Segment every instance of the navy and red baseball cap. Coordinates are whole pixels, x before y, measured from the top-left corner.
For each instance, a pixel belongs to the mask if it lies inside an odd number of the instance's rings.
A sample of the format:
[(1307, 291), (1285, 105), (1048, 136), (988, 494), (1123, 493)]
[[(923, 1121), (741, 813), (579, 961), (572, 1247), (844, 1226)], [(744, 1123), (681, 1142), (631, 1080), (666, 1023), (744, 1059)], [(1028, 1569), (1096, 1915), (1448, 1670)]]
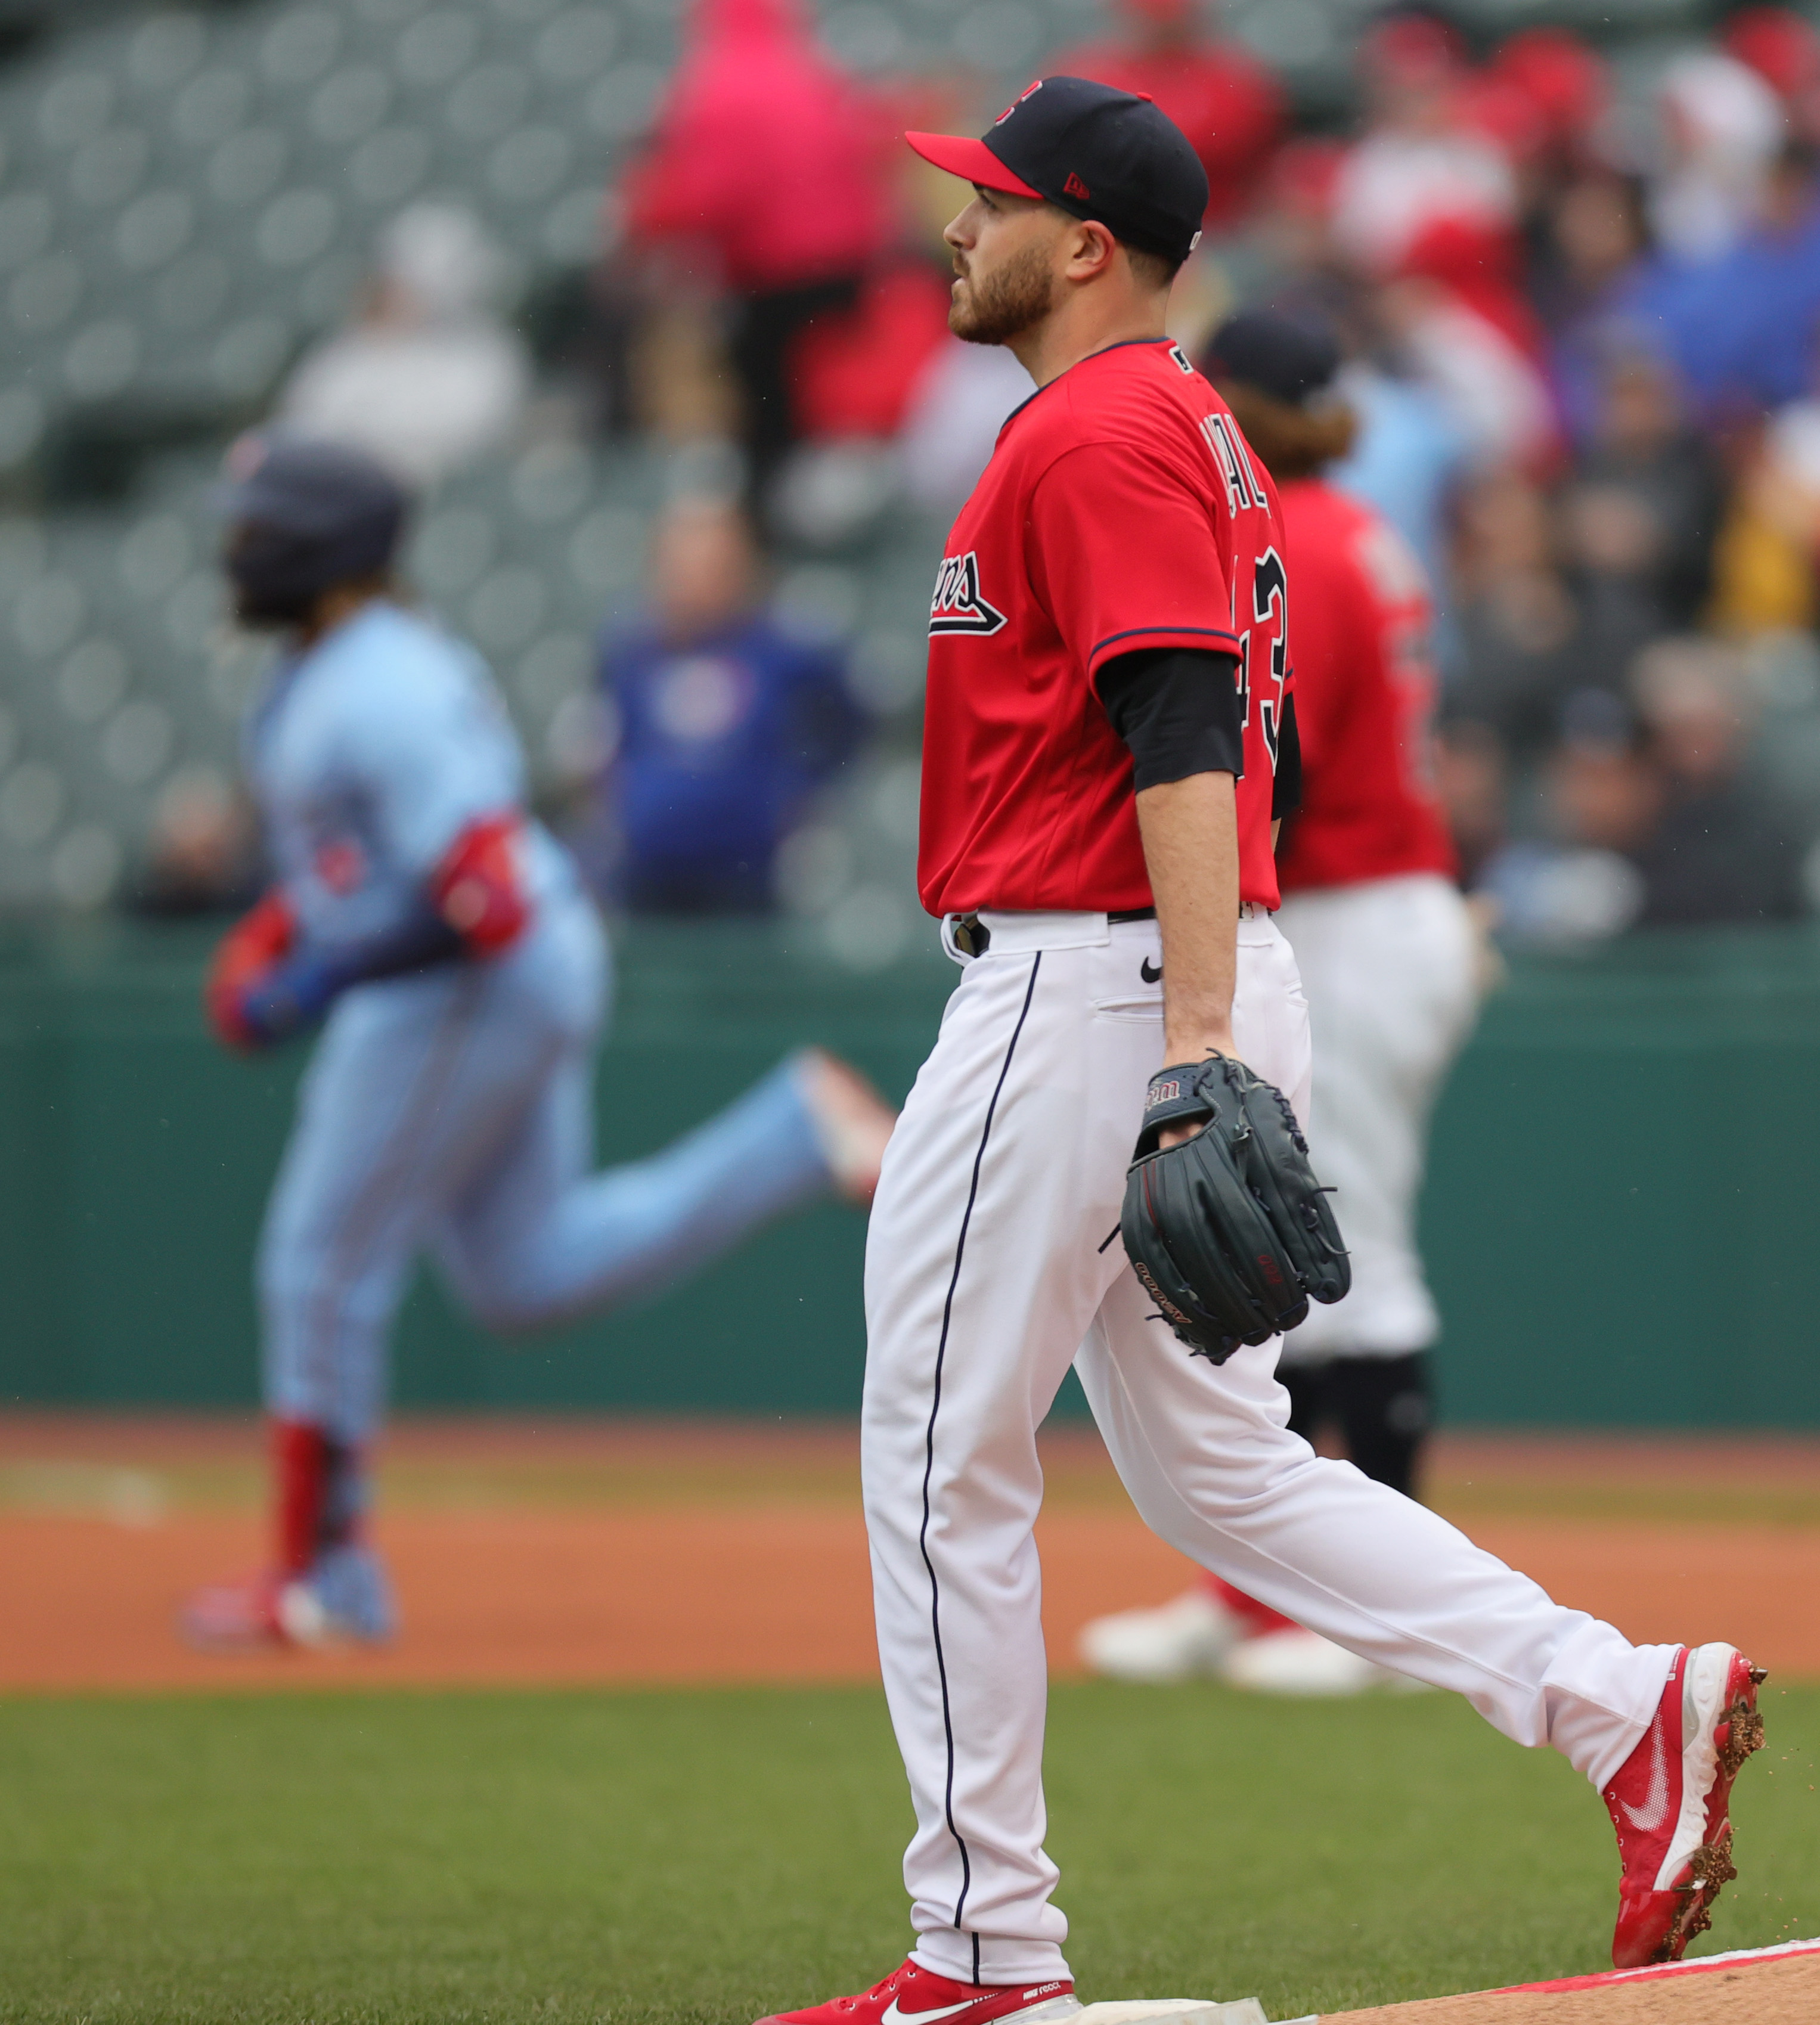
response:
[(223, 480), (214, 491), (211, 502), (221, 520), (266, 526), (302, 540), (342, 547), (376, 567), (396, 544), (407, 516), (410, 502), (405, 490), (377, 461), (362, 450), (326, 440), (255, 430), (238, 438), (226, 453)]
[(1200, 362), (1201, 370), (1211, 381), (1243, 381), (1280, 402), (1301, 408), (1329, 391), (1342, 363), (1342, 350), (1330, 323), (1312, 311), (1293, 313), (1269, 309), (1241, 311), (1215, 330)]
[(255, 612), (263, 619), (301, 617), (311, 600), (331, 586), (375, 577), (389, 570), (405, 529), (410, 502), (404, 489), (372, 457), (350, 447), (275, 433), (251, 432), (237, 439), (227, 454), (224, 482), (215, 489), (211, 502), (228, 538), (223, 565), (243, 594), (243, 616)]
[(1179, 263), (1197, 244), (1209, 193), (1205, 171), (1186, 137), (1149, 98), (1083, 78), (1057, 75), (1033, 83), (980, 139), (913, 131), (904, 135), (911, 149), (936, 166), (972, 183), (1053, 204), (1076, 218), (1101, 222), (1121, 241)]

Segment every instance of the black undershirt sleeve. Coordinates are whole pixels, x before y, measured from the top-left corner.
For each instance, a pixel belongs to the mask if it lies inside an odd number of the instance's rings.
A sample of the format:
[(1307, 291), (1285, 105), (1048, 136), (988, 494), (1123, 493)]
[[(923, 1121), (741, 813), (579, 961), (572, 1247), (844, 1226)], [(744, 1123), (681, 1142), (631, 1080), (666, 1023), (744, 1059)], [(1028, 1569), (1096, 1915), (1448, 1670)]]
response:
[(1101, 700), (1113, 730), (1132, 752), (1137, 791), (1207, 772), (1223, 771), (1240, 777), (1244, 772), (1244, 735), (1234, 678), (1236, 656), (1193, 649), (1153, 648), (1120, 656), (1103, 664), (1097, 683)]
[(1294, 814), (1301, 806), (1303, 797), (1302, 755), (1296, 719), (1295, 694), (1292, 691), (1284, 699), (1273, 788), (1272, 819), (1280, 820)]

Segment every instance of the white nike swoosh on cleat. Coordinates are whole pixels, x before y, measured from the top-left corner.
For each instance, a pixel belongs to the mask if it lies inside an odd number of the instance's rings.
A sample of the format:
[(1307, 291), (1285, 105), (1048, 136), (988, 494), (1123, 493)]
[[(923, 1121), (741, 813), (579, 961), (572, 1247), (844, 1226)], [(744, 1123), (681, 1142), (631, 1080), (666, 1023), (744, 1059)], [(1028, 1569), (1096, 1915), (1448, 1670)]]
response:
[[(895, 1997), (881, 2016), (879, 2025), (923, 2025), (923, 2021), (933, 2021), (954, 2016), (970, 2008), (980, 2001), (981, 1998), (969, 1999), (953, 2005), (904, 2014), (899, 2011)], [(989, 1993), (982, 1991), (982, 1997)]]
[(1653, 1726), (1650, 1783), (1644, 1804), (1640, 1807), (1620, 1801), (1620, 1806), (1633, 1827), (1644, 1833), (1653, 1833), (1664, 1825), (1668, 1817), (1670, 1797), (1664, 1737), (1660, 1722)]

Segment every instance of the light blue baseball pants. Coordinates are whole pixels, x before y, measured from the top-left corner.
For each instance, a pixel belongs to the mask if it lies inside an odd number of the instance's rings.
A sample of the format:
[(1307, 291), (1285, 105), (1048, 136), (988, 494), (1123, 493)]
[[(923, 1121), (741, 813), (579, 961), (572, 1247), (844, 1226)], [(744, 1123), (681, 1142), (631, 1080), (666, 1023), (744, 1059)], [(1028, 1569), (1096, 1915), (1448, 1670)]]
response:
[(257, 1277), (263, 1316), (265, 1401), (274, 1415), (318, 1424), (336, 1440), (356, 1445), (372, 1435), (384, 1409), (388, 1332), (418, 1251), (433, 1248), (454, 1288), (479, 1320), (502, 1332), (535, 1327), (651, 1292), (780, 1215), (827, 1193), (832, 1182), (791, 1061), (785, 1061), (729, 1108), (655, 1156), (593, 1173), (592, 1060), (609, 999), (609, 965), (602, 931), (586, 903), (564, 898), (546, 909), (523, 944), (498, 959), (355, 988), (335, 1006), (310, 1067), (260, 1241)]

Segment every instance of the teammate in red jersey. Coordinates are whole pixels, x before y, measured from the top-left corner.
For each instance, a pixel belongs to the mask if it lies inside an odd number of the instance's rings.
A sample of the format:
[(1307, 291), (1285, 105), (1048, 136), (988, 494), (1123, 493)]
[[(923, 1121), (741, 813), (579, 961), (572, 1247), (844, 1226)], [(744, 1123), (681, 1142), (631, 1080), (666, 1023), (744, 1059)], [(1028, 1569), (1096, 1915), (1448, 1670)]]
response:
[(1273, 922), (1272, 763), (1289, 755), (1291, 603), (1278, 504), (1223, 402), (1164, 336), (1171, 281), (1197, 237), (1207, 180), (1187, 141), (1149, 101), (1078, 78), (1033, 84), (980, 140), (916, 134), (912, 145), (975, 187), (946, 234), (957, 265), (950, 325), (963, 340), (1008, 344), (1035, 382), (948, 540), (932, 609), (920, 885), (962, 975), (887, 1150), (867, 1238), (862, 1472), (882, 1675), (917, 1813), (904, 1869), (917, 1939), (910, 1957), (866, 1992), (783, 2016), (794, 2025), (896, 2025), (906, 2019), (1062, 2025), (1078, 2012), (1045, 1833), (1042, 1760), (1046, 1686), (1035, 1527), (1043, 1483), (1035, 1435), (1072, 1364), (1134, 1503), (1152, 1527), (1211, 1571), (1369, 1659), (1462, 1692), (1508, 1737), (1560, 1749), (1619, 1806), (1642, 1799), (1653, 1766), (1671, 1780), (1672, 1829), (1627, 1843), (1622, 1950), (1678, 1948), (1726, 1870), (1726, 1798), (1755, 1708), (1751, 1670), (1730, 1646), (1634, 1648), (1612, 1627), (1561, 1606), (1419, 1505), (1311, 1450), (1289, 1430), (1274, 1341), (1238, 1350), (1217, 1369), (1177, 1341), (1114, 1245), (1126, 1171), (1151, 1082), (1164, 1067), (1235, 1057), (1305, 1108), (1311, 1068), (1307, 1018), (1290, 949)]
[[(1279, 480), (1293, 592), (1301, 777), (1300, 805), (1284, 828), (1276, 859), (1285, 901), (1280, 914), (1308, 995), (1318, 1060), (1318, 1100), (1308, 1127), (1318, 1171), (1335, 1188), (1354, 1272), (1351, 1292), (1286, 1336), (1278, 1370), (1291, 1398), (1290, 1427), (1312, 1440), (1325, 1424), (1337, 1424), (1351, 1460), (1376, 1480), (1414, 1495), (1422, 1441), (1432, 1417), (1428, 1354), (1439, 1324), (1414, 1243), (1414, 1214), (1432, 1102), (1471, 1024), (1476, 1002), (1477, 932), (1457, 884), (1455, 854), (1430, 781), (1429, 739), (1436, 683), (1429, 647), (1432, 610), (1421, 568), (1395, 530), (1373, 509), (1324, 482), (1320, 472), (1351, 447), (1354, 417), (1330, 392), (1340, 354), (1329, 332), (1304, 319), (1255, 311), (1232, 318), (1215, 336), (1206, 365), (1256, 452)], [(1153, 1681), (1213, 1672), (1241, 1686), (1300, 1693), (1348, 1693), (1392, 1677), (1210, 1577), (1170, 1604), (1098, 1619), (1083, 1633), (1083, 1653), (1098, 1671)]]

